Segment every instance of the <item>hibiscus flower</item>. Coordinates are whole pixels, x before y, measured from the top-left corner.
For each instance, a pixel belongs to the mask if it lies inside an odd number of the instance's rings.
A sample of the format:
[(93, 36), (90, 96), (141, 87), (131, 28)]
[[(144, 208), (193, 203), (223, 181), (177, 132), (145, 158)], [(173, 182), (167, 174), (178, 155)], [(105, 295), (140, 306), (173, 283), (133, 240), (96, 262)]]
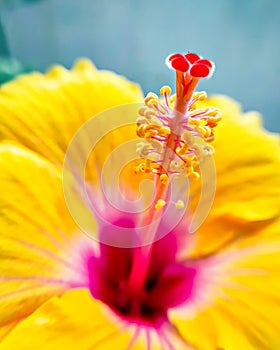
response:
[[(227, 349), (279, 349), (279, 274), (280, 189), (280, 170), (279, 137), (264, 131), (259, 114), (253, 112), (243, 113), (237, 103), (224, 96), (216, 96), (206, 99), (206, 94), (194, 92), (199, 79), (210, 76), (214, 69), (213, 63), (194, 54), (174, 54), (166, 62), (176, 73), (176, 97), (171, 97), (169, 86), (161, 89), (162, 99), (150, 93), (142, 103), (142, 93), (138, 86), (111, 72), (99, 71), (88, 60), (80, 60), (71, 71), (57, 65), (45, 74), (28, 74), (2, 86), (0, 93), (0, 184), (0, 349), (108, 349), (113, 346), (117, 349)], [(155, 186), (153, 194), (145, 183), (151, 179)], [(198, 137), (204, 142), (195, 143)], [(207, 166), (202, 166), (205, 157)]]

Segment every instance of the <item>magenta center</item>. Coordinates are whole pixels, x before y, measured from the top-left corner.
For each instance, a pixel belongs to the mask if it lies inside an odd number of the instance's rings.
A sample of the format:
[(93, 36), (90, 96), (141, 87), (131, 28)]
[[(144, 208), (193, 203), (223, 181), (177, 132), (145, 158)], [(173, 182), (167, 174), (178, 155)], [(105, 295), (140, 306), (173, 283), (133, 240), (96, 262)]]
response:
[[(172, 231), (157, 242), (153, 243), (148, 271), (145, 278), (143, 286), (136, 294), (131, 287), (130, 278), (133, 264), (135, 263), (135, 259), (143, 259), (136, 264), (141, 270), (141, 265), (145, 265), (145, 255), (137, 254), (137, 250), (142, 248), (120, 248), (100, 243), (100, 252), (98, 256), (92, 256), (89, 260), (88, 264), (90, 281), (90, 290), (94, 298), (98, 299), (110, 307), (114, 312), (127, 321), (142, 324), (150, 325), (155, 327), (159, 326), (168, 319), (168, 310), (182, 304), (190, 298), (193, 288), (194, 280), (196, 273), (196, 269), (185, 262), (178, 262), (177, 257), (179, 248), (176, 233)], [(101, 235), (106, 237), (106, 235), (113, 236), (115, 226), (113, 225), (102, 229)], [(124, 220), (120, 222), (128, 227), (132, 223)]]

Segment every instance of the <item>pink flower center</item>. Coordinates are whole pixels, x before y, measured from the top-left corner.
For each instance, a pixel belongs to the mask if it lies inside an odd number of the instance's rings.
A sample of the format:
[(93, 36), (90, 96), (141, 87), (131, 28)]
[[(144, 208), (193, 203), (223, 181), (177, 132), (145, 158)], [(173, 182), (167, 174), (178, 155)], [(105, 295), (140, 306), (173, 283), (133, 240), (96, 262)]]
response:
[[(144, 283), (143, 288), (139, 291), (135, 292), (129, 283), (133, 265), (136, 259), (142, 259), (137, 266), (145, 265), (145, 256), (139, 254), (139, 248), (122, 248), (106, 245), (100, 242), (100, 252), (98, 256), (93, 256), (89, 259), (88, 263), (90, 283), (90, 290), (94, 298), (100, 300), (111, 308), (114, 312), (127, 321), (135, 323), (158, 327), (168, 319), (168, 310), (182, 304), (190, 298), (193, 288), (194, 280), (196, 273), (196, 269), (185, 262), (179, 262), (176, 260), (178, 251), (178, 241), (176, 236), (177, 232), (171, 232), (163, 238), (153, 244), (152, 255), (149, 262), (149, 268)], [(101, 236), (105, 236), (113, 237), (115, 225), (125, 227), (131, 227), (133, 232), (133, 223), (127, 219), (122, 219), (110, 226), (102, 228)]]

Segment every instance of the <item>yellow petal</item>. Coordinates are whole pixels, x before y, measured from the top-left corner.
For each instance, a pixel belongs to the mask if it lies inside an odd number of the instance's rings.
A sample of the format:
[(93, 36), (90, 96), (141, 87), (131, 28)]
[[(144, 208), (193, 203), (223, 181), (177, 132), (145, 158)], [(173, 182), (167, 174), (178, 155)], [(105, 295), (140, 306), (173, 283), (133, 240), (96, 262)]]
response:
[[(238, 104), (227, 97), (218, 96), (210, 99), (206, 103), (221, 108), (224, 117), (217, 129), (217, 135), (215, 143), (216, 185), (216, 192), (213, 206), (207, 219), (193, 238), (195, 245), (194, 255), (201, 256), (220, 249), (228, 242), (237, 238), (252, 234), (256, 234), (272, 221), (280, 217), (280, 149), (279, 136), (265, 131), (261, 125), (261, 120), (258, 114), (253, 112), (243, 114)], [(199, 197), (199, 186), (194, 186), (192, 204), (194, 209)]]
[(0, 200), (0, 326), (4, 326), (26, 317), (51, 296), (60, 294), (68, 289), (85, 284), (87, 280), (87, 274), (80, 255), (83, 241), (87, 238), (79, 232), (65, 205), (61, 183), (61, 174), (53, 165), (30, 151), (8, 144), (0, 144), (0, 181), (1, 185)]
[(141, 102), (142, 94), (138, 86), (111, 72), (99, 71), (87, 60), (79, 60), (71, 71), (59, 66), (53, 67), (45, 75), (37, 73), (28, 74), (2, 86), (0, 90), (0, 138), (15, 140), (56, 163), (61, 164), (67, 147), (74, 134), (86, 120), (104, 110), (117, 105)]
[[(75, 349), (86, 350), (93, 349), (108, 350), (113, 348), (123, 350), (127, 350), (130, 343), (131, 345), (131, 350), (142, 350), (147, 349), (147, 344), (146, 333), (144, 329), (140, 330), (138, 336), (133, 344), (131, 343), (137, 327), (132, 325), (130, 326), (125, 324), (118, 319), (105, 307), (100, 303), (92, 298), (86, 290), (81, 291), (71, 291), (58, 298), (53, 298), (40, 308), (27, 319), (17, 326), (1, 344), (1, 349), (5, 350), (46, 349), (60, 350), (63, 349)], [(152, 350), (160, 350), (159, 338), (152, 331), (151, 338)]]
[(199, 348), (207, 350), (216, 349), (225, 349), (229, 350), (242, 349), (251, 350), (276, 349), (280, 347), (279, 333), (280, 329), (280, 285), (278, 276), (280, 269), (280, 244), (279, 240), (280, 220), (277, 222), (267, 226), (262, 232), (256, 235), (237, 240), (216, 255), (205, 259), (204, 282), (201, 286), (200, 296), (195, 304), (185, 307), (185, 311), (181, 310), (172, 312), (172, 319), (178, 327), (183, 336), (190, 340)]

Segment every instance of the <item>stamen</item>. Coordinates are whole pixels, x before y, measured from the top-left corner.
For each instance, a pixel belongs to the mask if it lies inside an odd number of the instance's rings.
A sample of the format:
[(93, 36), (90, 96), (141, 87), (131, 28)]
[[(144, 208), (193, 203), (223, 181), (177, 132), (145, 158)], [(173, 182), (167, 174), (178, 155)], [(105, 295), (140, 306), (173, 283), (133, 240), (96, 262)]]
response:
[[(150, 224), (160, 218), (161, 210), (166, 204), (168, 200), (169, 187), (172, 177), (182, 177), (196, 179), (200, 176), (198, 168), (200, 162), (203, 158), (213, 154), (215, 149), (208, 143), (214, 141), (216, 127), (221, 118), (218, 108), (197, 108), (197, 104), (207, 98), (206, 92), (194, 92), (200, 78), (210, 78), (214, 71), (214, 63), (193, 53), (170, 55), (166, 60), (167, 67), (176, 70), (176, 94), (171, 96), (171, 87), (164, 86), (159, 90), (163, 100), (154, 93), (149, 93), (144, 100), (144, 105), (139, 110), (136, 133), (141, 138), (145, 140), (137, 145), (137, 155), (144, 160), (134, 168), (135, 174), (147, 173), (154, 175), (155, 189), (155, 197), (149, 215), (145, 216), (144, 223), (149, 228), (146, 234), (153, 237), (156, 232), (156, 227)], [(139, 275), (139, 267), (136, 262), (133, 266), (130, 278), (130, 289), (136, 293), (142, 288), (148, 268), (153, 246), (152, 245), (138, 252), (144, 255), (145, 266), (141, 266), (141, 275)], [(185, 205), (183, 199), (170, 203), (178, 209), (183, 209)]]
[(167, 86), (163, 86), (160, 90), (160, 94), (162, 97), (163, 95), (165, 99), (165, 103), (168, 108), (169, 106), (169, 102), (168, 98), (171, 94), (172, 91), (170, 87), (166, 85)]
[(197, 92), (193, 93), (193, 99), (195, 100), (199, 100), (201, 101), (206, 99), (207, 97), (207, 93), (204, 91), (200, 91), (202, 92)]
[(164, 186), (165, 185), (169, 183), (169, 178), (167, 174), (161, 174), (160, 177), (161, 182)]
[(170, 96), (172, 91), (170, 87), (166, 85), (164, 86), (160, 89), (160, 95), (163, 96), (166, 94), (168, 96)]
[[(175, 95), (171, 96), (171, 88), (168, 86), (163, 86), (160, 90), (160, 95), (165, 97), (163, 101), (154, 93), (149, 93), (145, 99), (145, 105), (139, 109), (139, 116), (137, 119), (137, 135), (142, 138), (146, 139), (145, 143), (140, 143), (137, 147), (137, 153), (140, 158), (153, 160), (147, 164), (143, 162), (135, 169), (135, 173), (146, 172), (152, 172), (159, 175), (161, 184), (168, 184), (171, 176), (189, 176), (193, 178), (198, 178), (199, 174), (197, 170), (198, 165), (198, 161), (207, 155), (213, 154), (214, 149), (210, 147), (207, 148), (199, 142), (199, 138), (208, 143), (213, 141), (215, 136), (214, 130), (218, 123), (221, 119), (220, 110), (212, 107), (200, 108), (196, 108), (196, 102), (205, 100), (207, 96), (206, 92), (193, 92), (191, 98), (188, 97), (197, 79), (187, 72), (176, 71), (178, 77), (183, 89), (179, 89), (179, 96)], [(173, 67), (174, 60), (178, 61), (179, 59), (189, 60), (190, 69), (198, 64), (203, 65), (211, 70), (214, 65), (210, 61), (202, 59), (197, 55), (193, 54), (181, 55), (178, 54), (170, 56), (170, 66)], [(186, 113), (180, 113), (182, 109)], [(178, 105), (180, 110), (177, 110)]]
[(166, 204), (165, 200), (161, 199), (159, 199), (155, 205), (155, 209), (158, 210), (163, 208)]

